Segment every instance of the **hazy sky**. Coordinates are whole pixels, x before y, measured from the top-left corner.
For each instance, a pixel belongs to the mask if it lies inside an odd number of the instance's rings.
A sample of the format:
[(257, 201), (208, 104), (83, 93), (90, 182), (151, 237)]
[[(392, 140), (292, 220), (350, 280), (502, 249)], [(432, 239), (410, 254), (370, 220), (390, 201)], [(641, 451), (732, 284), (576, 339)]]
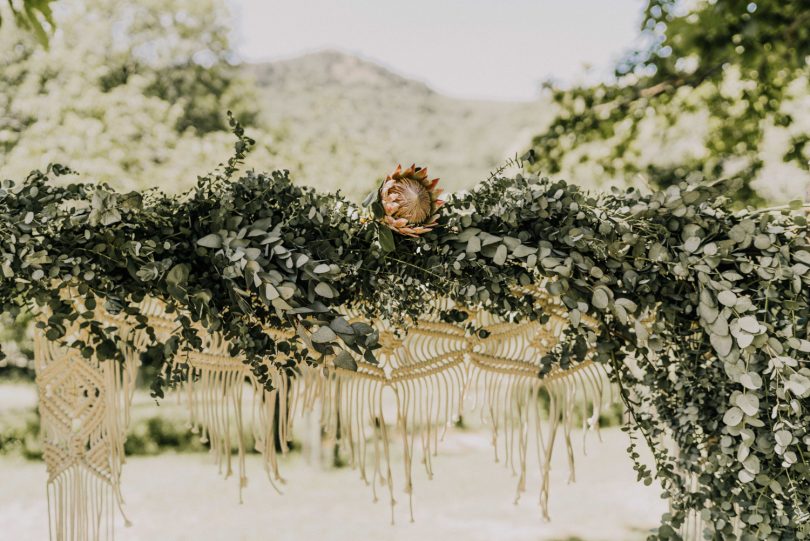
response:
[(236, 16), (236, 45), (244, 60), (255, 61), (292, 57), (308, 52), (327, 48), (345, 51), (379, 62), (399, 73), (424, 81), (436, 90), (449, 95), (468, 98), (529, 99), (535, 96), (540, 82), (550, 77), (567, 82), (581, 79), (586, 63), (593, 68), (589, 78), (605, 76), (618, 56), (631, 45), (637, 35), (644, 0), (254, 0), (230, 0)]

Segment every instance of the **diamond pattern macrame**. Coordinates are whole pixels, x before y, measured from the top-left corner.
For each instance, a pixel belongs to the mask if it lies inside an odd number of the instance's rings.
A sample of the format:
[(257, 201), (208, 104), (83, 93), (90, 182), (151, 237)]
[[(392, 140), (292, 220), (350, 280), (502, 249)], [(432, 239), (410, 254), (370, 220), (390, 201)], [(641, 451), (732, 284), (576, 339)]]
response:
[[(190, 369), (189, 381), (180, 392), (188, 404), (192, 424), (210, 448), (225, 476), (238, 472), (241, 486), (246, 483), (244, 429), (252, 431), (271, 483), (282, 482), (276, 449), (286, 452), (296, 414), (319, 413), (323, 433), (336, 444), (376, 495), (378, 487), (386, 487), (393, 512), (395, 502), (390, 445), (401, 445), (406, 494), (413, 494), (412, 469), (414, 458), (420, 459), (430, 477), (433, 472), (432, 459), (447, 428), (461, 416), (476, 410), (491, 428), (496, 458), (504, 460), (518, 476), (516, 499), (526, 488), (526, 459), (533, 440), (541, 460), (540, 504), (544, 516), (548, 517), (548, 470), (557, 430), (562, 427), (573, 479), (573, 455), (570, 435), (575, 404), (588, 409), (585, 428), (596, 427), (600, 412), (612, 398), (602, 367), (586, 361), (564, 371), (558, 367), (540, 378), (540, 357), (555, 345), (568, 322), (562, 307), (547, 299), (548, 323), (510, 323), (483, 312), (471, 312), (463, 324), (451, 324), (429, 316), (401, 333), (379, 322), (381, 348), (378, 366), (357, 358), (357, 372), (331, 366), (304, 367), (295, 379), (268, 364), (274, 389), (260, 387), (245, 364), (228, 354), (228, 344), (216, 335), (208, 335), (205, 351), (183, 354)], [(38, 336), (36, 352), (45, 452), (52, 497), (51, 524), (57, 540), (97, 539), (112, 528), (111, 505), (90, 502), (121, 502), (119, 485), (125, 435), (138, 351), (130, 351), (126, 365), (83, 358), (76, 350), (60, 347)], [(146, 301), (145, 308), (160, 339), (166, 340), (177, 325), (157, 301)], [(99, 314), (123, 334), (130, 332), (124, 321)], [(137, 349), (147, 343), (146, 336), (129, 334)], [(548, 411), (541, 411), (540, 393), (547, 394)], [(107, 489), (113, 497), (99, 498), (92, 494)], [(244, 400), (252, 404), (249, 418), (244, 417)]]

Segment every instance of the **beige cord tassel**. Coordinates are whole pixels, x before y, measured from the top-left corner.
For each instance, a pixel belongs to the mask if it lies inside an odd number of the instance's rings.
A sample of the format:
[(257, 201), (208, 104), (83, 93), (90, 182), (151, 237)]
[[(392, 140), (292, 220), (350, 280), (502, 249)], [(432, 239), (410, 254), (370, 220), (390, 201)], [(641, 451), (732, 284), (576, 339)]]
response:
[[(278, 455), (289, 451), (295, 417), (320, 411), (321, 434), (370, 487), (376, 502), (378, 486), (387, 486), (393, 523), (396, 505), (391, 445), (401, 445), (403, 489), (409, 498), (409, 518), (414, 519), (413, 459), (421, 460), (429, 479), (434, 474), (434, 459), (448, 426), (477, 409), (483, 424), (490, 428), (494, 455), (517, 476), (515, 502), (525, 490), (529, 455), (536, 454), (541, 474), (539, 493), (542, 517), (548, 519), (551, 459), (560, 427), (569, 465), (569, 482), (575, 479), (572, 429), (578, 417), (585, 429), (598, 429), (599, 415), (615, 397), (603, 368), (587, 360), (564, 371), (557, 367), (540, 379), (540, 358), (553, 348), (567, 323), (566, 310), (553, 300), (541, 300), (551, 319), (545, 324), (535, 322), (511, 323), (484, 312), (470, 312), (469, 325), (486, 333), (469, 332), (465, 326), (446, 323), (430, 315), (399, 334), (387, 324), (379, 323), (383, 348), (378, 351), (379, 366), (357, 358), (357, 372), (334, 367), (327, 358), (322, 366), (304, 366), (294, 379), (268, 363), (273, 390), (261, 388), (242, 359), (230, 357), (227, 344), (217, 335), (208, 335), (204, 352), (184, 352), (191, 376), (181, 394), (189, 408), (191, 424), (207, 443), (222, 474), (233, 474), (235, 452), (240, 491), (247, 484), (245, 435), (252, 434), (269, 480), (277, 490), (282, 482)], [(120, 478), (130, 401), (133, 395), (138, 349), (149, 343), (147, 337), (132, 334), (124, 321), (99, 313), (137, 345), (124, 365), (82, 358), (76, 351), (60, 348), (37, 335), (35, 347), (46, 465), (49, 471), (49, 507), (51, 539), (75, 541), (111, 538), (114, 506), (121, 508)], [(175, 326), (156, 301), (143, 303), (161, 339), (168, 339)], [(453, 305), (444, 299), (436, 307), (446, 309)], [(581, 324), (594, 325), (584, 316)]]

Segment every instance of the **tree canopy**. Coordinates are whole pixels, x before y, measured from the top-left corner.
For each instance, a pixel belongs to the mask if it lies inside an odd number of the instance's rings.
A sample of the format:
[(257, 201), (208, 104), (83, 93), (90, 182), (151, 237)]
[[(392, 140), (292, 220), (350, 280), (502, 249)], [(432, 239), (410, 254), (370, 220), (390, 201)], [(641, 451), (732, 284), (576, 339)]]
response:
[(240, 76), (229, 41), (228, 12), (218, 0), (146, 0), (135, 3), (123, 3), (110, 0), (78, 1), (67, 4), (55, 16), (59, 30), (52, 36), (49, 50), (44, 49), (29, 32), (9, 26), (0, 35), (0, 152), (4, 155), (2, 173), (13, 178), (35, 167), (46, 167), (50, 161), (65, 161), (78, 170), (121, 187), (169, 186), (190, 170), (196, 170), (214, 148), (220, 148), (230, 138), (225, 113), (229, 107), (243, 121), (252, 122), (256, 113), (251, 85)]
[[(534, 170), (552, 175), (587, 162), (600, 174), (627, 179), (638, 176), (654, 186), (668, 186), (686, 178), (713, 179), (724, 175), (738, 178), (744, 181), (736, 197), (743, 202), (758, 203), (764, 198), (757, 190), (755, 180), (766, 172), (768, 152), (793, 167), (788, 174), (808, 179), (810, 127), (807, 116), (808, 58), (810, 51), (810, 3), (803, 1), (757, 0), (717, 0), (686, 3), (676, 0), (649, 0), (642, 17), (641, 45), (627, 55), (616, 65), (614, 81), (591, 86), (583, 85), (567, 89), (551, 84), (546, 85), (560, 109), (546, 130), (534, 138), (530, 154)], [(784, 194), (785, 199), (804, 194)]]

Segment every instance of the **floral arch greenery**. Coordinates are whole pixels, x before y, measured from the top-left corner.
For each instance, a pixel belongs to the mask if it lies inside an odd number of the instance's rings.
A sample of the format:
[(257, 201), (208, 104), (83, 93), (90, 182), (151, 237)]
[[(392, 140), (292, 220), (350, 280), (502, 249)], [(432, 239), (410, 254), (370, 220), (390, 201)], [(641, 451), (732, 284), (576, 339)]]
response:
[[(261, 385), (272, 386), (268, 365), (294, 375), (301, 365), (327, 365), (355, 371), (359, 360), (374, 364), (379, 342), (376, 330), (362, 321), (383, 320), (401, 328), (428, 314), (457, 323), (466, 321), (468, 309), (483, 309), (512, 321), (548, 319), (549, 315), (529, 286), (538, 285), (561, 302), (571, 323), (560, 343), (542, 360), (542, 372), (587, 361), (602, 364), (618, 388), (630, 416), (630, 452), (641, 480), (659, 479), (672, 505), (655, 537), (674, 538), (691, 511), (699, 513), (709, 538), (800, 539), (810, 511), (810, 364), (810, 241), (805, 210), (799, 205), (761, 211), (733, 209), (730, 183), (673, 186), (662, 192), (645, 194), (633, 189), (592, 195), (569, 183), (520, 174), (508, 178), (500, 172), (468, 192), (448, 198), (435, 221), (416, 231), (387, 219), (393, 210), (375, 193), (363, 208), (338, 195), (292, 185), (286, 172), (237, 172), (252, 142), (237, 124), (235, 156), (186, 193), (173, 197), (157, 191), (117, 193), (105, 185), (70, 182), (70, 169), (55, 165), (18, 183), (4, 181), (0, 190), (0, 297), (3, 313), (15, 314), (33, 304), (49, 314), (39, 324), (48, 339), (109, 363), (121, 361), (129, 344), (95, 316), (97, 306), (143, 330), (152, 339), (138, 346), (143, 363), (159, 368), (152, 387), (155, 397), (189, 376), (182, 352), (203, 348), (202, 328), (227, 338), (232, 356), (243, 356)], [(160, 341), (141, 307), (145, 297), (164, 301), (177, 326), (170, 340)], [(654, 472), (638, 461), (637, 440), (647, 443), (655, 456)], [(75, 324), (86, 330), (86, 338), (77, 339), (67, 332)], [(433, 301), (448, 296), (459, 309), (446, 309)], [(362, 319), (350, 325), (342, 314), (347, 307)], [(291, 331), (287, 334), (269, 333), (267, 327)], [(469, 323), (468, 333), (485, 332)], [(424, 180), (423, 169), (409, 172)]]

